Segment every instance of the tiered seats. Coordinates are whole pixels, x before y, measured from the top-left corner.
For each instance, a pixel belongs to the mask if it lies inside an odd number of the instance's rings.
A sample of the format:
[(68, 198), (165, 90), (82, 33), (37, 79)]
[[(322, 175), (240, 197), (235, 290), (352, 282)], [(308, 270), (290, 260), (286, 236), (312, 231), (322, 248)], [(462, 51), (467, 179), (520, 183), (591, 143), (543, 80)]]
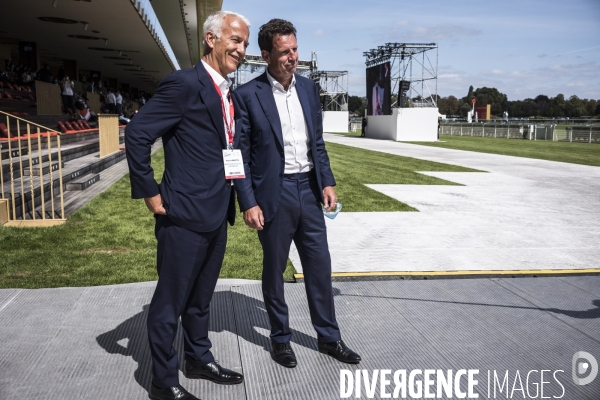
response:
[(62, 133), (74, 133), (79, 131), (83, 131), (92, 130), (98, 128), (92, 128), (86, 121), (82, 120), (74, 120), (70, 121), (57, 121), (59, 129)]
[[(54, 195), (58, 196), (59, 179), (57, 172), (59, 168), (58, 153), (56, 146), (57, 140), (54, 136), (46, 140), (47, 134), (43, 134), (44, 139), (40, 142), (33, 140), (29, 143), (22, 138), (20, 143), (15, 139), (11, 140), (12, 146), (10, 151), (12, 155), (12, 161), (9, 155), (9, 149), (3, 145), (2, 151), (0, 172), (3, 176), (4, 187), (0, 187), (6, 194), (15, 191), (15, 208), (17, 216), (22, 217), (24, 210), (30, 219), (32, 211), (32, 205), (35, 204), (37, 217), (41, 217), (40, 207), (42, 195), (40, 180), (40, 172), (43, 177), (43, 196), (46, 202), (46, 215), (49, 216), (50, 185), (54, 186)], [(65, 190), (65, 204), (77, 203), (79, 198), (86, 195), (81, 192), (100, 180), (100, 172), (125, 159), (125, 152), (121, 151), (101, 158), (99, 156), (99, 138), (96, 130), (87, 130), (61, 136), (61, 158), (62, 180)], [(11, 169), (16, 183), (12, 188), (10, 183)], [(52, 143), (51, 155), (48, 154), (47, 145), (48, 141)], [(25, 184), (21, 190), (21, 167)], [(33, 174), (33, 191), (34, 203), (32, 199), (31, 178)], [(49, 179), (50, 171), (53, 171), (52, 184)], [(12, 207), (12, 196), (9, 196), (9, 201)], [(23, 156), (22, 160), (18, 159), (19, 153)], [(23, 199), (24, 195), (25, 206), (23, 210)], [(58, 214), (58, 205), (54, 209)], [(41, 143), (41, 150), (37, 147)], [(120, 141), (124, 140), (121, 135)]]

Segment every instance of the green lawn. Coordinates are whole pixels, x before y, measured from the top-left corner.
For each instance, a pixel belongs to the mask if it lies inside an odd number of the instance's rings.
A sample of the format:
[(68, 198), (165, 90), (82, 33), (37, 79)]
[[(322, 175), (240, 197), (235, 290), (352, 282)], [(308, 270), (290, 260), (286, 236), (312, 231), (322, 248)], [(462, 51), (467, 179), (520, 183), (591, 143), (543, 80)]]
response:
[(600, 145), (595, 144), (543, 141), (535, 141), (516, 139), (484, 138), (480, 137), (441, 135), (440, 138), (441, 142), (411, 142), (418, 144), (429, 146), (471, 151), (523, 157), (587, 165), (596, 166), (600, 166)]
[[(156, 280), (155, 261), (155, 239), (153, 235), (154, 220), (141, 200), (131, 200), (129, 180), (127, 175), (69, 218), (66, 224), (58, 227), (33, 229), (0, 227), (0, 288), (28, 288), (102, 285)], [(417, 173), (413, 171), (471, 171), (464, 168), (375, 152), (329, 143), (327, 147), (338, 185), (336, 189), (345, 211), (417, 211), (409, 206), (365, 187), (363, 183), (432, 184), (453, 184)], [(245, 226), (240, 213), (235, 226), (229, 229), (227, 251), (220, 277), (233, 278), (260, 279), (262, 255), (256, 232)], [(153, 165), (158, 177), (164, 167), (164, 154), (160, 151), (153, 156)], [(295, 271), (289, 262), (285, 276), (289, 280)]]

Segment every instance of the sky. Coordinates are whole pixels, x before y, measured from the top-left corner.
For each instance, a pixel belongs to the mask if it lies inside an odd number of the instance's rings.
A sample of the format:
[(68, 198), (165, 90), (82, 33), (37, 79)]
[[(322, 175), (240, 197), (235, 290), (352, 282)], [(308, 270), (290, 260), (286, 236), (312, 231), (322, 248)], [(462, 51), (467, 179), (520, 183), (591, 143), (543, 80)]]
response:
[(245, 0), (224, 0), (222, 9), (238, 12), (246, 16), (252, 24), (250, 42), (247, 54), (260, 55), (257, 40), (258, 28), (272, 18), (281, 18), (291, 21), (297, 29), (300, 60), (310, 60), (312, 50), (317, 52), (319, 70), (334, 71), (347, 70), (349, 95), (365, 96), (365, 51), (390, 42), (411, 43), (438, 43), (438, 92), (440, 96), (453, 95), (460, 98), (466, 96), (470, 85), (476, 89), (480, 87), (494, 87), (508, 96), (508, 100), (521, 100), (543, 94), (553, 97), (562, 92), (567, 99), (573, 95), (583, 98), (600, 100), (600, 0), (505, 0), (501, 1), (447, 0), (394, 0), (308, 0), (292, 1), (270, 0), (251, 1)]

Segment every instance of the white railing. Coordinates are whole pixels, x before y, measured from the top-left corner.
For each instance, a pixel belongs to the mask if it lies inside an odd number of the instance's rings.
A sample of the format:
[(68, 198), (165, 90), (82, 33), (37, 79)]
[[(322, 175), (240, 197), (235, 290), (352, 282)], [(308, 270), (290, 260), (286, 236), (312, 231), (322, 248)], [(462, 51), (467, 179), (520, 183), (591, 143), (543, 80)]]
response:
[(481, 123), (468, 123), (446, 122), (440, 124), (440, 134), (458, 136), (484, 137), (514, 139), (564, 141), (586, 143), (600, 143), (600, 123), (571, 125), (557, 124), (527, 123), (530, 121), (523, 121), (518, 123), (497, 123), (493, 122)]

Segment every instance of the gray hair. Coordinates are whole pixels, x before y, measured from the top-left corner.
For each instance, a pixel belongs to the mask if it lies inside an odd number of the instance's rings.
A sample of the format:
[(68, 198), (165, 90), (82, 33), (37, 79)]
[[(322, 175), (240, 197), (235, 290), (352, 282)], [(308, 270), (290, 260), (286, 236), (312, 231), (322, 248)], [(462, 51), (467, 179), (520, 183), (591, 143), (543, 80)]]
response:
[(220, 38), (222, 31), (222, 27), (224, 20), (227, 16), (232, 16), (240, 19), (249, 27), (251, 26), (250, 21), (244, 16), (238, 13), (230, 11), (217, 11), (210, 14), (207, 18), (203, 25), (203, 41), (202, 41), (205, 51), (206, 51), (207, 44), (205, 38), (206, 33), (210, 31), (210, 32), (214, 33), (217, 38)]

